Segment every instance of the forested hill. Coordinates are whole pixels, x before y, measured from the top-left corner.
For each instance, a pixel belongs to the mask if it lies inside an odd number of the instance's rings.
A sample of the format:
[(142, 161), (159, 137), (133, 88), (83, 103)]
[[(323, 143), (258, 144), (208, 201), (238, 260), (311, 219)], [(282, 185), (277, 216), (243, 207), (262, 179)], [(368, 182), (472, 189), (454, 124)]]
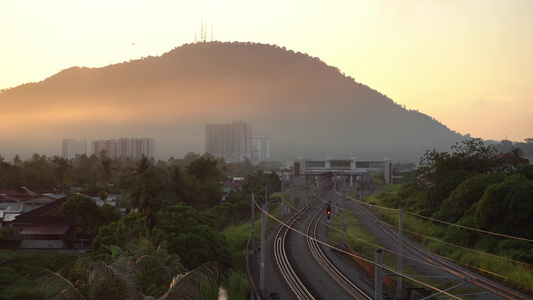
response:
[(100, 68), (69, 68), (41, 82), (27, 84), (0, 92), (0, 136), (2, 141), (0, 155), (13, 154), (29, 155), (34, 152), (51, 155), (60, 154), (61, 139), (70, 138), (94, 140), (112, 137), (156, 137), (156, 154), (158, 158), (181, 157), (190, 151), (204, 153), (204, 132), (206, 123), (228, 123), (234, 121), (247, 121), (252, 123), (254, 135), (267, 136), (271, 141), (271, 157), (279, 159), (301, 156), (312, 158), (356, 156), (360, 159), (381, 159), (385, 156), (410, 161), (417, 159), (428, 149), (445, 149), (464, 138), (429, 116), (402, 108), (387, 97), (343, 74), (336, 68), (325, 64), (320, 59), (275, 46), (262, 44), (209, 42), (183, 45), (159, 57), (150, 57)]

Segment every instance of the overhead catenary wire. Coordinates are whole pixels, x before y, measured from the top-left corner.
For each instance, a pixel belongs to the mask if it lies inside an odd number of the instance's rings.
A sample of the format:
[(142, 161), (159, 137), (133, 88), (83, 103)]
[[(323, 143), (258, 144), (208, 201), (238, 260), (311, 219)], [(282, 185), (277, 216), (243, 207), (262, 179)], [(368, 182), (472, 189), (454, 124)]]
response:
[[(302, 235), (309, 239), (311, 239), (325, 246), (336, 250), (347, 255), (361, 259), (375, 266), (375, 262), (363, 257), (354, 254), (346, 251), (335, 246), (319, 240), (308, 235), (287, 224), (273, 215), (263, 210), (263, 208), (259, 206), (257, 202), (254, 197), (253, 201), (259, 209), (269, 217), (274, 220), (281, 225), (286, 227), (294, 232)], [(460, 299), (460, 298), (427, 283), (425, 283), (415, 278), (400, 274), (395, 270), (393, 268), (383, 264), (380, 266), (393, 274), (407, 278), (417, 283), (439, 292), (440, 293), (447, 295), (455, 299)]]
[[(495, 273), (495, 272), (467, 264), (463, 262), (459, 261), (446, 257), (437, 254), (433, 254), (435, 255), (449, 261), (457, 263), (457, 264), (472, 268), (484, 273), (499, 277), (508, 280), (509, 282), (513, 282), (519, 284), (527, 285), (527, 283)], [(523, 266), (528, 268), (532, 266), (526, 263), (517, 261), (503, 257), (471, 249), (448, 243), (447, 244), (469, 251), (497, 258)], [(406, 231), (428, 239), (431, 239), (442, 243), (446, 242), (431, 237), (419, 234), (403, 229), (403, 231)], [(381, 223), (386, 224), (392, 228), (398, 230), (398, 227), (384, 222), (385, 221), (378, 221)], [(354, 200), (359, 203), (366, 204), (356, 199), (350, 197), (350, 199)], [(388, 252), (394, 252), (393, 250)]]
[(415, 213), (409, 212), (405, 212), (404, 210), (404, 214), (405, 213), (422, 218), (432, 221), (456, 227), (475, 231), (487, 234), (503, 237), (507, 238), (520, 240), (533, 243), (533, 240), (525, 238), (503, 234), (492, 232), (474, 228), (469, 227), (451, 223), (428, 217), (423, 216)]
[[(525, 238), (497, 233), (479, 229), (465, 226), (444, 221), (429, 217), (428, 217), (411, 212), (407, 211), (404, 208), (403, 213), (411, 215), (425, 219), (435, 222), (444, 224), (455, 227), (461, 228), (478, 232), (493, 235), (507, 238), (520, 240), (533, 243), (533, 240)], [(397, 212), (400, 210), (396, 209), (372, 204), (372, 207), (381, 209), (390, 210)], [(347, 196), (349, 198), (359, 203), (368, 204), (353, 197)]]
[[(533, 265), (523, 262), (515, 260), (481, 251), (465, 247), (455, 244), (447, 242), (437, 238), (425, 235), (415, 232), (403, 228), (402, 230), (411, 234), (438, 242), (465, 250), (470, 251), (475, 253), (497, 258), (511, 262), (516, 264), (523, 265), (529, 267), (533, 267)], [(506, 235), (490, 232), (474, 228), (464, 226), (447, 222), (432, 218), (427, 217), (406, 211), (404, 210), (403, 212), (414, 216), (426, 219), (432, 221), (445, 224), (451, 226), (465, 229), (487, 234), (490, 234), (508, 238), (521, 240), (529, 242), (533, 242), (532, 240)], [(347, 197), (350, 199), (362, 204), (367, 204), (352, 197)], [(392, 224), (388, 224), (397, 230), (399, 228)], [(457, 261), (450, 258), (446, 258), (452, 261), (455, 261), (462, 264), (462, 262)], [(372, 205), (372, 207), (377, 208), (383, 208), (383, 207)], [(486, 270), (484, 271), (491, 273), (490, 271)], [(390, 210), (392, 208), (385, 208)]]
[[(318, 241), (318, 242), (323, 244), (327, 246), (328, 247), (336, 249), (350, 256), (353, 256), (358, 257), (360, 256), (349, 254), (351, 253), (347, 253), (344, 251), (340, 250), (334, 246)], [(389, 210), (393, 212), (398, 212), (398, 209), (395, 209), (386, 207), (382, 207), (374, 205), (371, 207)], [(368, 205), (368, 203), (364, 202), (361, 201), (351, 197), (348, 197), (348, 198), (363, 204)], [(516, 283), (520, 283), (520, 281), (510, 279), (504, 276), (500, 276)], [(473, 267), (481, 271), (485, 271), (487, 273), (493, 273), (493, 272), (479, 268)], [(281, 223), (278, 219), (269, 214), (268, 214), (270, 217), (274, 219), (277, 223)], [(425, 262), (413, 259), (413, 260), (418, 262), (419, 263), (427, 264), (429, 263)], [(386, 249), (388, 252), (397, 254), (396, 252)], [(413, 280), (414, 279), (407, 277), (409, 276), (403, 276), (406, 278)], [(455, 261), (453, 260), (448, 258), (444, 258), (448, 260)], [(360, 239), (359, 239), (365, 243), (369, 243), (365, 241)], [(319, 199), (323, 202), (327, 200)], [(354, 236), (348, 235), (349, 236), (353, 238), (355, 238)], [(364, 259), (371, 263), (373, 263), (372, 262), (366, 259)], [(459, 262), (459, 264), (461, 264), (466, 265), (466, 264)], [(339, 229), (335, 228), (333, 229), (339, 231)], [(326, 226), (330, 226), (331, 225), (325, 224)], [(292, 208), (297, 210), (297, 209), (291, 206)], [(306, 235), (300, 232), (298, 232), (301, 234)], [(291, 230), (295, 230), (292, 227)], [(337, 207), (341, 209), (343, 208)], [(465, 249), (468, 250), (468, 248)], [(455, 224), (450, 224), (453, 225)], [(516, 262), (519, 263), (521, 262)]]
[[(499, 294), (497, 291), (497, 287), (487, 281), (481, 280), (484, 284), (484, 288), (492, 292)], [(503, 278), (510, 282), (514, 282), (515, 284), (519, 284), (527, 286), (528, 284), (523, 282), (519, 280), (513, 279), (503, 276), (498, 277)], [(456, 262), (459, 264), (469, 266), (466, 264), (449, 259), (436, 254), (433, 254), (437, 257), (439, 257), (445, 260), (448, 260)], [(440, 265), (443, 263), (437, 261), (439, 266), (431, 264), (433, 267), (437, 267), (446, 270), (449, 268)], [(480, 268), (474, 267), (476, 269), (488, 274), (492, 274), (496, 273), (488, 270), (484, 270)], [(510, 293), (512, 296), (510, 297), (517, 297), (517, 299), (526, 299), (516, 294)], [(467, 279), (462, 275), (457, 274), (454, 270), (452, 273), (462, 278)], [(474, 281), (470, 280), (469, 281), (481, 287), (481, 285), (476, 284), (476, 278), (474, 277)], [(378, 220), (379, 223), (393, 227), (382, 221)], [(412, 259), (413, 261), (420, 262), (419, 260), (414, 259), (407, 257), (408, 259)], [(338, 231), (340, 229), (333, 228)], [(402, 257), (406, 257), (403, 254)], [(408, 277), (403, 276), (407, 279)], [(392, 250), (388, 252), (393, 252)]]
[[(406, 230), (402, 230), (416, 235), (422, 237), (453, 246), (459, 248), (479, 254), (485, 255), (507, 261), (515, 264), (520, 265), (526, 268), (531, 268), (532, 265), (522, 262), (503, 257), (496, 255), (460, 246), (449, 243), (443, 241), (432, 237), (419, 234)], [(451, 258), (442, 256), (435, 254), (435, 255), (444, 259), (470, 268), (475, 269), (481, 272), (495, 276), (517, 284), (527, 285), (528, 284), (519, 280), (498, 274), (495, 272), (478, 267), (470, 265), (461, 261), (455, 260)], [(368, 203), (359, 200), (352, 197), (347, 197), (356, 202), (364, 205), (368, 205)], [(397, 212), (398, 210), (380, 206), (372, 205), (372, 207), (377, 208), (395, 211)], [(492, 233), (485, 231), (458, 225), (456, 226), (477, 231), (487, 233)], [(382, 220), (381, 223), (386, 224), (397, 230), (398, 230), (398, 227), (390, 224), (384, 223)], [(421, 217), (438, 222), (441, 221), (434, 219), (421, 216)], [(457, 225), (446, 222), (440, 222), (452, 226)], [(510, 238), (515, 238), (511, 236), (500, 235)], [(521, 238), (517, 239), (525, 240)], [(416, 216), (420, 215), (414, 214)]]

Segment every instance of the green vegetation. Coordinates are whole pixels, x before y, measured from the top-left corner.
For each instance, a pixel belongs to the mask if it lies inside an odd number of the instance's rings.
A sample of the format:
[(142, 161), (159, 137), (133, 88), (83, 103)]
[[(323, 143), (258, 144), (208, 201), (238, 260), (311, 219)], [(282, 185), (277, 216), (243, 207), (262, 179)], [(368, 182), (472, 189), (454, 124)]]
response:
[[(28, 188), (39, 191), (55, 188), (58, 192), (80, 186), (82, 195), (71, 196), (61, 208), (61, 212), (83, 227), (86, 234), (94, 237), (91, 256), (45, 256), (38, 258), (44, 263), (33, 261), (40, 255), (16, 251), (0, 252), (0, 299), (37, 299), (48, 293), (52, 298), (68, 284), (73, 294), (88, 299), (95, 293), (106, 292), (102, 282), (91, 280), (91, 274), (104, 273), (111, 277), (106, 282), (128, 287), (123, 293), (134, 298), (140, 295), (161, 298), (176, 292), (176, 287), (207, 299), (216, 297), (220, 285), (226, 288), (231, 299), (247, 299), (249, 292), (245, 276), (245, 257), (243, 253), (251, 231), (251, 194), (259, 204), (263, 203), (268, 185), (269, 213), (278, 219), (280, 215), (280, 181), (276, 174), (262, 171), (253, 171), (251, 164), (229, 165), (208, 155), (201, 156), (190, 153), (183, 160), (155, 161), (143, 157), (139, 160), (111, 159), (103, 153), (99, 156), (80, 156), (71, 161), (37, 155), (25, 162), (15, 159), (12, 165), (1, 160), (0, 189), (16, 188), (20, 176), (29, 183)], [(533, 217), (533, 206), (529, 200), (533, 190), (533, 166), (521, 165), (517, 150), (504, 156), (494, 156), (493, 150), (474, 139), (453, 147), (453, 153), (426, 152), (425, 163), (412, 177), (404, 178), (400, 184), (384, 186), (385, 192), (375, 195), (367, 195), (364, 199), (393, 224), (397, 224), (398, 216), (378, 207), (397, 209), (400, 204), (404, 207), (403, 227), (407, 236), (440, 254), (462, 263), (469, 268), (487, 271), (502, 282), (531, 293), (533, 253), (533, 229), (524, 225)], [(345, 242), (363, 257), (372, 260), (378, 241), (359, 225), (356, 215), (347, 212)], [(107, 205), (99, 207), (87, 196), (98, 196), (106, 202), (109, 194), (121, 194), (118, 206), (133, 211), (120, 218), (116, 207)], [(245, 177), (242, 189), (224, 193), (219, 182), (228, 179), (228, 171)], [(329, 229), (329, 239), (334, 244), (339, 244), (340, 232)], [(384, 255), (384, 264), (394, 267), (397, 263), (395, 255)], [(8, 230), (0, 230), (0, 240), (8, 240), (12, 237)], [(267, 230), (272, 230), (279, 222), (273, 218), (268, 218)], [(260, 210), (256, 209), (256, 233), (261, 229)], [(331, 223), (334, 228), (341, 228), (338, 214)], [(42, 278), (44, 290), (39, 290), (38, 278)]]
[[(0, 299), (59, 299), (62, 291), (71, 299), (92, 299), (105, 296), (110, 289), (117, 295), (134, 299), (143, 296), (165, 299), (176, 293), (189, 293), (187, 297), (195, 299), (214, 299), (218, 297), (220, 286), (225, 286), (229, 299), (244, 299), (249, 297), (249, 287), (246, 277), (243, 251), (250, 232), (250, 224), (246, 232), (238, 225), (250, 220), (252, 192), (263, 192), (258, 201), (264, 196), (264, 186), (270, 186), (268, 198), (279, 198), (280, 182), (276, 173), (256, 171), (249, 161), (243, 164), (229, 165), (208, 155), (201, 156), (191, 153), (182, 160), (171, 159), (167, 162), (156, 162), (145, 157), (138, 160), (126, 158), (111, 159), (103, 152), (98, 156), (79, 156), (71, 161), (56, 157), (52, 159), (35, 154), (27, 163), (16, 159), (12, 165), (1, 160), (0, 189), (14, 189), (23, 185), (38, 192), (52, 190), (67, 192), (80, 185), (82, 194), (70, 196), (60, 208), (60, 212), (79, 225), (86, 235), (94, 236), (91, 256), (71, 256), (58, 266), (37, 264), (19, 267), (17, 262), (10, 256), (21, 255), (31, 264), (30, 253), (14, 251), (2, 255), (1, 292)], [(220, 182), (232, 177), (227, 172), (245, 177), (242, 190), (233, 190), (225, 195)], [(120, 218), (116, 207), (108, 205), (98, 206), (89, 196), (107, 201), (109, 194), (121, 194), (117, 206), (133, 211)], [(29, 185), (11, 179), (23, 174), (28, 178), (48, 178), (48, 181), (28, 181)], [(1, 230), (0, 238), (8, 243), (12, 236), (9, 230)], [(21, 289), (22, 285), (33, 287)], [(275, 204), (268, 206), (275, 210)]]
[[(345, 212), (345, 218), (346, 230), (344, 238), (345, 244), (358, 253), (362, 257), (370, 260), (374, 260), (374, 254), (377, 247), (378, 243), (374, 236), (362, 225), (358, 225), (359, 221), (354, 213), (349, 208)], [(340, 246), (341, 234), (340, 230), (342, 221), (341, 211), (332, 218), (331, 228), (328, 227), (328, 239), (331, 244)]]
[(44, 269), (56, 271), (66, 268), (72, 268), (80, 255), (68, 254), (49, 254), (31, 253), (14, 250), (0, 250), (0, 299), (42, 299), (40, 288), (37, 282), (40, 272)]
[[(512, 287), (533, 294), (533, 266), (533, 232), (530, 226), (525, 226), (533, 216), (533, 205), (530, 200), (530, 196), (533, 192), (533, 166), (522, 163), (521, 152), (513, 150), (506, 154), (494, 155), (494, 148), (486, 147), (480, 140), (469, 140), (460, 145), (454, 145), (452, 153), (427, 152), (423, 159), (424, 165), (415, 172), (414, 176), (386, 192), (367, 199), (372, 204), (397, 208), (400, 204), (404, 207), (403, 226), (406, 235), (435, 252), (454, 260)], [(398, 224), (397, 214), (383, 214), (384, 218), (392, 224)]]
[[(223, 234), (227, 242), (229, 250), (231, 254), (232, 265), (235, 270), (242, 271), (246, 271), (246, 267), (243, 252), (246, 248), (247, 243), (251, 236), (251, 223), (244, 223), (246, 224), (228, 226), (228, 227), (224, 229)], [(256, 232), (260, 232), (260, 230), (256, 230), (261, 226), (261, 221), (260, 219), (255, 222)]]
[(120, 216), (120, 213), (117, 208), (108, 204), (104, 204), (103, 206), (98, 206), (92, 198), (84, 195), (73, 195), (61, 205), (60, 210), (61, 213), (83, 226), (84, 233), (90, 236), (95, 236), (98, 232), (99, 227), (119, 220)]

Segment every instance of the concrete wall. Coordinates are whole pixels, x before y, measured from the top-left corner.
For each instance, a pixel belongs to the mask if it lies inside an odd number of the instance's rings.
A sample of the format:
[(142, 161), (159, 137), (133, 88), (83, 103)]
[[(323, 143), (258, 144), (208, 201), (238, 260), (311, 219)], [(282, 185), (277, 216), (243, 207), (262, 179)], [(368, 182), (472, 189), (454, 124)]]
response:
[(21, 248), (26, 249), (38, 249), (42, 248), (46, 249), (51, 248), (64, 248), (65, 246), (62, 240), (22, 240), (20, 246)]

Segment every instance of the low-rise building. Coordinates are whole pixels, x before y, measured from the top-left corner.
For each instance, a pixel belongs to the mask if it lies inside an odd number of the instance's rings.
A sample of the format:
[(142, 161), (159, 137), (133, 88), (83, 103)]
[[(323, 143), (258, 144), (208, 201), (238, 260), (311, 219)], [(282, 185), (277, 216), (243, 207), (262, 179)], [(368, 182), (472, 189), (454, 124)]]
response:
[(27, 212), (21, 213), (7, 225), (13, 229), (13, 238), (20, 241), (20, 248), (27, 249), (50, 252), (64, 251), (73, 252), (86, 252), (91, 250), (91, 238), (77, 230), (77, 224), (61, 213), (60, 210), (61, 205), (70, 197), (66, 196), (58, 199)]

